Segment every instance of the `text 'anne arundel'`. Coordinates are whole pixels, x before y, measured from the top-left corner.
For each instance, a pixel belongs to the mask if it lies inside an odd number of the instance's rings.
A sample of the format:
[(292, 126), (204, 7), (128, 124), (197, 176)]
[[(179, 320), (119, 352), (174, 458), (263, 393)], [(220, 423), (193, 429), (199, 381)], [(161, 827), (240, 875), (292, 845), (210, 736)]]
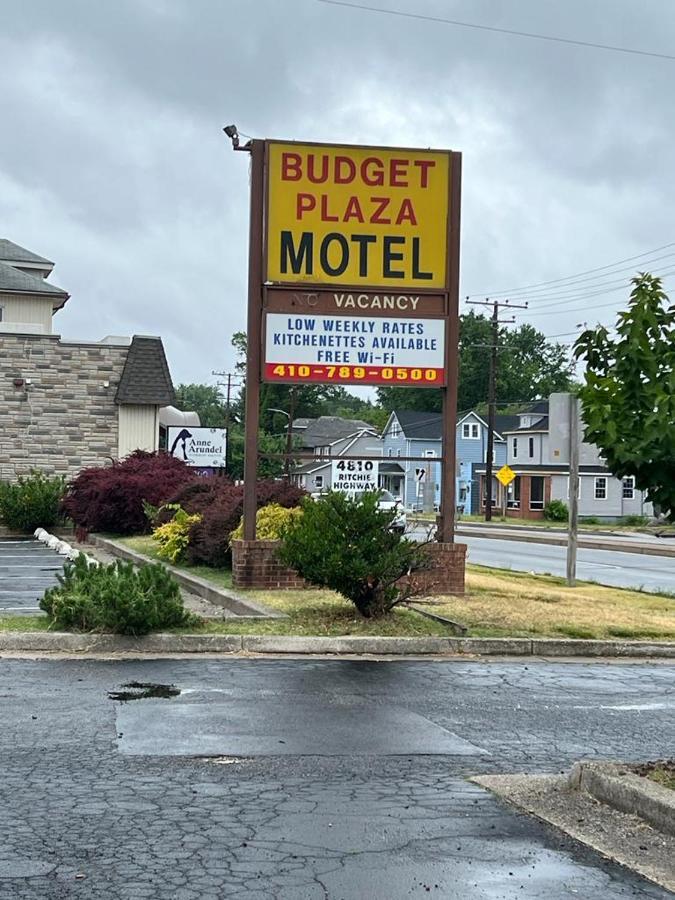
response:
[[(422, 157), (379, 158), (376, 154), (357, 160), (349, 156), (307, 153), (285, 152), (280, 155), (280, 179), (290, 188), (293, 182), (303, 182), (294, 197), (294, 218), (300, 229), (282, 229), (280, 233), (280, 273), (307, 277), (321, 274), (330, 277), (341, 276), (356, 260), (359, 277), (373, 280), (408, 279), (424, 282), (432, 279), (433, 273), (425, 270), (421, 237), (413, 231), (420, 222), (415, 200), (421, 193), (432, 189), (431, 180), (436, 160)], [(366, 226), (361, 233), (354, 228), (360, 225)]]

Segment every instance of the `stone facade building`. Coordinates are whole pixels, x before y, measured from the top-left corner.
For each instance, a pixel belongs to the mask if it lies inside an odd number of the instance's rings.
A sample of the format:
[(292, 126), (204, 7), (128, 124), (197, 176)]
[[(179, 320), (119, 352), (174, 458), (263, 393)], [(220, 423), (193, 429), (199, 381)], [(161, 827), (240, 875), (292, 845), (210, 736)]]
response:
[(75, 474), (80, 468), (122, 458), (136, 449), (157, 450), (159, 437), (159, 409), (174, 401), (174, 390), (160, 337), (109, 337), (97, 342), (69, 341), (52, 332), (52, 317), (69, 300), (69, 294), (46, 280), (54, 267), (51, 262), (6, 240), (0, 240), (0, 452), (0, 480), (11, 480), (36, 468), (49, 473)]

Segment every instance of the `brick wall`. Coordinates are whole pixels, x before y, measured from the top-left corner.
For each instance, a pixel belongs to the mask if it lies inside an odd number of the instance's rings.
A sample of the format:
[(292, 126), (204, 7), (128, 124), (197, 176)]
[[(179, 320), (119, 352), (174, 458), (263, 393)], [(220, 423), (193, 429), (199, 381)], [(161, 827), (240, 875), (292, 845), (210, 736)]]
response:
[(276, 558), (276, 551), (280, 541), (268, 540), (249, 541), (235, 540), (232, 544), (232, 579), (234, 588), (269, 589), (299, 589), (307, 586), (305, 581), (293, 570), (282, 565)]
[[(118, 409), (114, 399), (129, 347), (102, 344), (62, 343), (56, 335), (21, 335), (0, 332), (0, 415), (2, 423), (0, 430), (0, 479), (13, 479), (35, 467), (50, 473), (74, 474), (85, 466), (104, 464), (107, 457), (117, 458), (118, 440)], [(24, 384), (14, 384), (19, 378)]]
[[(299, 589), (309, 586), (294, 570), (285, 567), (276, 560), (276, 549), (279, 545), (278, 540), (232, 541), (233, 588), (268, 589)], [(409, 577), (416, 589), (426, 596), (453, 594), (463, 595), (465, 591), (465, 560), (467, 548), (464, 544), (435, 543), (427, 546), (432, 559), (432, 566)]]

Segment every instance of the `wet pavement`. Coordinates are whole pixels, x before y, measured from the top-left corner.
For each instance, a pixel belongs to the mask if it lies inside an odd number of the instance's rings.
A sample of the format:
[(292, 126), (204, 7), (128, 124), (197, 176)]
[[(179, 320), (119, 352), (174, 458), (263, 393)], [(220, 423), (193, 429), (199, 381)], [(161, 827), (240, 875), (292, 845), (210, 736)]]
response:
[(37, 540), (27, 539), (0, 539), (0, 617), (4, 614), (19, 615), (25, 614), (32, 615), (40, 614), (39, 602), (46, 589), (57, 583), (56, 576), (63, 569), (64, 558)]
[(370, 900), (434, 896), (464, 900), (663, 897), (672, 895), (510, 808), (465, 778), (478, 772), (560, 772), (580, 757), (640, 759), (669, 755), (675, 742), (675, 679), (672, 665), (523, 661), (189, 660), (119, 661), (1, 659), (0, 668), (0, 782), (4, 796), (0, 809), (0, 900), (68, 898), (206, 900)]

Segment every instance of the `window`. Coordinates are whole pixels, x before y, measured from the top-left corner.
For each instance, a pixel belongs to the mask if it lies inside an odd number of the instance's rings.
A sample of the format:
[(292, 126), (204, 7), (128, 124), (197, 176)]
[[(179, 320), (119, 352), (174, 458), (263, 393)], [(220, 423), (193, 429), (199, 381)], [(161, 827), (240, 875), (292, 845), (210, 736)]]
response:
[(520, 509), (520, 476), (518, 476), (507, 486), (507, 508), (516, 509)]
[(0, 322), (4, 321), (3, 320), (4, 307), (0, 306)]
[(399, 437), (401, 433), (401, 429), (399, 424), (397, 420), (393, 420), (390, 431), (390, 435), (393, 439)]
[(533, 458), (534, 456), (534, 437), (529, 437), (528, 445), (529, 457), (529, 458)]
[(622, 495), (623, 499), (634, 499), (635, 487), (635, 476), (628, 476), (623, 479), (622, 484)]
[(397, 458), (400, 457), (401, 457), (401, 450), (399, 449), (397, 449), (396, 454)]
[(607, 499), (607, 478), (603, 476), (604, 477), (596, 477), (594, 480), (594, 498), (597, 500), (603, 500)]
[(541, 476), (532, 476), (530, 479), (530, 503), (529, 505), (531, 510), (543, 510), (544, 506), (544, 478)]
[(315, 486), (318, 490), (323, 488), (323, 477), (322, 475), (319, 475), (315, 476)]
[(477, 423), (465, 422), (462, 426), (462, 437), (465, 439), (477, 440), (480, 437), (479, 432), (479, 427)]
[[(493, 508), (496, 506), (497, 494), (497, 479), (493, 477), (492, 480), (491, 505)], [(482, 506), (485, 507), (486, 505), (486, 477), (481, 475), (482, 502)]]
[(393, 451), (392, 448), (388, 448), (387, 454), (390, 459), (393, 455)]
[(512, 443), (512, 452), (513, 458), (517, 458), (518, 452), (518, 440), (517, 438), (513, 438)]

